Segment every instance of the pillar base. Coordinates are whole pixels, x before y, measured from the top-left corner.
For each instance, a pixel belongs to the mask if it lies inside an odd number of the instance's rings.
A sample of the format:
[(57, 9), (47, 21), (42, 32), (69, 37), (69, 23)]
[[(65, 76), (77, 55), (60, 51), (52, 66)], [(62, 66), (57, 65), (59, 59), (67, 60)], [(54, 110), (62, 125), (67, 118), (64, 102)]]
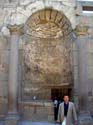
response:
[(4, 123), (4, 125), (19, 125), (19, 117), (18, 113), (14, 112), (9, 112), (6, 117)]
[(91, 116), (89, 112), (81, 112), (79, 115), (79, 125), (93, 125), (93, 121)]

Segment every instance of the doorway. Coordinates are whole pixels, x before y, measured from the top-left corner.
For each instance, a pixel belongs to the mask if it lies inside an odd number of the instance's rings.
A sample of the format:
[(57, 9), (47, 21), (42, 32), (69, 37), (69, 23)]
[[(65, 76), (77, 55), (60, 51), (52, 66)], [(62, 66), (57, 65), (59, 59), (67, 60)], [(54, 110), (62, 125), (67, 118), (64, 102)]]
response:
[(68, 94), (71, 99), (72, 93), (72, 88), (54, 88), (52, 89), (51, 90), (51, 99), (54, 100), (55, 98), (55, 96), (58, 100), (63, 101), (63, 98), (64, 94)]

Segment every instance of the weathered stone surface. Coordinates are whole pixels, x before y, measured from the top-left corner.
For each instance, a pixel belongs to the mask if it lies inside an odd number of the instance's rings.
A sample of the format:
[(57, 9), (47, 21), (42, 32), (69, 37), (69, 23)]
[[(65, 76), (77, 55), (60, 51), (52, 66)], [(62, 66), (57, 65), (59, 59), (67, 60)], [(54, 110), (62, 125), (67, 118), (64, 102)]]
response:
[[(35, 39), (33, 39), (32, 44), (28, 44), (24, 45), (24, 60), (26, 64), (30, 69), (28, 70), (33, 70), (37, 75), (37, 77), (39, 77), (37, 73), (38, 72), (41, 74), (43, 74), (45, 71), (45, 75), (46, 73), (50, 74), (56, 72), (55, 77), (57, 77), (57, 73), (62, 72), (65, 70), (64, 67), (65, 69), (64, 65), (68, 66), (67, 72), (69, 72), (69, 66), (70, 64), (69, 59), (70, 49), (72, 48), (67, 49), (65, 44), (67, 43), (61, 43), (61, 41), (56, 42), (55, 40), (56, 45), (52, 45), (52, 40), (49, 44), (49, 41), (46, 40), (44, 43), (42, 40), (35, 41)], [(63, 64), (63, 69), (62, 67)], [(34, 79), (37, 80), (39, 79)], [(61, 65), (61, 69), (60, 67)], [(35, 72), (36, 70), (37, 72)], [(50, 77), (52, 77), (51, 75)], [(43, 78), (42, 79), (43, 81)]]
[[(9, 67), (8, 69), (9, 65), (9, 42), (7, 41), (8, 40), (3, 37), (3, 36), (1, 37), (0, 38), (0, 85), (1, 91), (0, 92), (0, 96), (5, 96), (7, 92), (7, 87), (6, 87), (8, 80), (8, 74), (9, 70), (8, 72)], [(6, 93), (3, 93), (4, 92)]]
[[(53, 103), (51, 102), (46, 102), (40, 101), (42, 102), (38, 101), (34, 101), (32, 102), (24, 103), (23, 106), (24, 113), (23, 114), (23, 118), (27, 120), (36, 121), (42, 120), (40, 121), (47, 121), (45, 120), (49, 121), (53, 121), (54, 116), (53, 118), (54, 114), (53, 113)], [(22, 105), (21, 103), (20, 105)]]
[[(27, 22), (27, 33), (34, 37), (47, 38), (51, 37), (52, 38), (64, 37), (68, 35), (70, 32), (71, 34), (72, 29), (69, 21), (66, 17), (65, 15), (58, 11), (50, 9), (45, 9), (41, 11), (39, 11), (33, 14), (29, 20)], [(43, 20), (41, 17), (41, 12), (43, 15)], [(56, 16), (53, 16), (54, 15)]]
[(10, 46), (9, 48), (9, 42), (7, 38), (6, 39), (3, 35), (1, 36), (0, 37), (0, 51), (6, 50), (4, 51), (9, 50)]
[(51, 11), (49, 10), (45, 10), (45, 16), (47, 21), (49, 21), (51, 17)]
[[(55, 85), (65, 82), (72, 82), (71, 76), (68, 76), (73, 74), (74, 84), (74, 88), (76, 92), (80, 93), (79, 86), (83, 86), (80, 89), (84, 88), (88, 84), (87, 90), (90, 96), (90, 92), (93, 97), (93, 89), (92, 91), (93, 85), (93, 17), (91, 14), (87, 14), (82, 12), (82, 6), (80, 1), (78, 1), (76, 6), (75, 0), (66, 0), (62, 1), (58, 0), (17, 0), (19, 1), (11, 0), (5, 0), (1, 0), (0, 3), (0, 95), (3, 100), (8, 94), (8, 76), (9, 68), (8, 70), (10, 46), (9, 40), (10, 34), (7, 28), (7, 24), (13, 24), (11, 25), (20, 24), (28, 24), (30, 31), (26, 32), (27, 28), (28, 27), (24, 28), (25, 33), (30, 33), (27, 35), (33, 35), (29, 39), (26, 34), (22, 37), (21, 37), (19, 45), (20, 49), (19, 55), (19, 70), (18, 74), (19, 78), (19, 83), (21, 83), (20, 88), (22, 87), (22, 100), (33, 100), (33, 98), (36, 94), (36, 99), (50, 99), (51, 92), (51, 88)], [(81, 59), (86, 56), (87, 54), (87, 59), (81, 66), (82, 68), (86, 62), (87, 71), (86, 73), (88, 79), (86, 83), (84, 81), (84, 86), (80, 82), (81, 76), (79, 72), (80, 68), (80, 64), (79, 63)], [(77, 40), (79, 41), (74, 41), (72, 37), (68, 38), (67, 37), (69, 34), (76, 26), (77, 37), (84, 37)], [(84, 50), (83, 45), (82, 49), (78, 48), (79, 43), (82, 44), (86, 40), (88, 41), (86, 45), (87, 47), (86, 53), (83, 53), (81, 58), (79, 59), (78, 55)], [(25, 116), (31, 118), (32, 113), (36, 111), (36, 108), (32, 108), (28, 103), (27, 112)], [(0, 115), (5, 114), (7, 106), (2, 103), (0, 106)], [(93, 114), (93, 101), (90, 97), (90, 105), (91, 114)], [(72, 38), (73, 45), (72, 50), (69, 42)], [(68, 40), (67, 44), (66, 44), (65, 38), (69, 39)], [(47, 118), (51, 119), (51, 115)], [(87, 34), (88, 38), (85, 38)], [(71, 69), (74, 69), (73, 73)], [(39, 102), (38, 105), (42, 105)], [(48, 111), (51, 109), (49, 107)], [(70, 56), (72, 53), (72, 57)], [(85, 76), (82, 77), (87, 78)], [(68, 63), (71, 62), (71, 64)], [(40, 110), (37, 111), (40, 112)], [(44, 108), (39, 108), (42, 109)], [(75, 37), (76, 40), (76, 36)]]
[(54, 22), (56, 18), (57, 14), (57, 11), (51, 11), (51, 16), (50, 20)]
[(4, 125), (11, 125), (9, 124), (14, 125), (18, 125), (18, 121), (14, 120), (10, 120), (10, 119), (6, 121), (5, 120)]
[[(55, 40), (54, 38), (53, 42), (51, 39), (51, 41), (43, 39), (39, 39), (31, 38), (31, 43), (27, 42), (29, 43), (24, 44), (23, 50), (23, 54), (24, 72), (24, 80), (30, 80), (31, 85), (31, 89), (33, 87), (38, 89), (33, 90), (34, 92), (34, 93), (30, 95), (32, 96), (37, 95), (37, 98), (51, 98), (43, 93), (48, 93), (44, 88), (40, 87), (40, 83), (42, 87), (42, 85), (49, 85), (53, 84), (56, 85), (62, 83), (72, 83), (72, 72), (70, 68), (71, 68), (70, 58), (71, 54), (71, 47), (70, 43), (68, 46), (66, 42), (62, 42), (62, 40)], [(29, 87), (29, 91), (28, 94), (31, 91)], [(36, 94), (37, 91), (38, 94)], [(35, 85), (36, 83), (36, 87)], [(41, 90), (42, 88), (42, 92)], [(44, 92), (43, 91), (44, 89)], [(38, 97), (39, 96), (41, 97)]]
[(3, 4), (1, 4), (1, 7), (4, 7), (3, 11), (0, 11), (4, 13), (3, 14), (0, 14), (1, 15), (2, 15), (2, 18), (0, 18), (0, 24), (3, 25), (3, 23), (8, 24), (13, 24), (11, 25), (18, 24), (16, 25), (20, 24), (24, 24), (28, 18), (33, 14), (31, 13), (38, 12), (36, 11), (41, 10), (45, 8), (52, 8), (56, 10), (58, 10), (62, 12), (64, 12), (64, 13), (69, 19), (73, 28), (75, 28), (76, 25), (75, 20), (75, 14), (74, 9), (75, 11), (74, 7), (76, 6), (75, 0), (71, 1), (51, 1), (53, 0), (49, 1), (45, 1), (41, 0), (37, 1), (36, 0), (32, 1), (26, 0), (28, 1), (24, 0), (26, 1), (21, 1), (17, 2), (19, 1), (8, 3), (10, 2), (6, 2)]
[(88, 26), (77, 26), (76, 29), (76, 34), (79, 35), (87, 35), (88, 33)]
[[(3, 95), (3, 92), (1, 92), (2, 90), (0, 89), (0, 117), (4, 118), (4, 115), (6, 112), (7, 111), (7, 96), (6, 96), (7, 94), (6, 95)], [(3, 91), (7, 91), (3, 88), (3, 86), (2, 86)], [(1, 86), (0, 86), (1, 89)], [(2, 94), (1, 93), (2, 93)]]

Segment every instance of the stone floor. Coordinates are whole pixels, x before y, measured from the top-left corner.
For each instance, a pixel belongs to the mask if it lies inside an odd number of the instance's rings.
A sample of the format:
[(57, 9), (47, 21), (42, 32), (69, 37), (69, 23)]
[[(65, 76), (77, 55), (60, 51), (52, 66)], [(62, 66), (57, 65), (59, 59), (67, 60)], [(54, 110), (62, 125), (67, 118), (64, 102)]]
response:
[[(44, 122), (38, 122), (26, 121), (19, 121), (21, 122), (17, 125), (60, 125), (58, 123), (54, 123)], [(92, 125), (93, 125), (93, 119), (91, 124), (86, 123), (86, 124), (85, 123), (80, 125)], [(4, 125), (4, 120), (3, 122), (0, 118), (0, 125)]]
[[(23, 121), (18, 124), (20, 125), (60, 125), (58, 123), (54, 123), (44, 122), (35, 122), (27, 121)], [(0, 121), (0, 125), (4, 125), (4, 122), (2, 121)], [(90, 124), (81, 124), (84, 125), (88, 125)], [(91, 125), (93, 125), (93, 121), (92, 124)]]
[(3, 125), (3, 123), (4, 122), (0, 121), (0, 125)]

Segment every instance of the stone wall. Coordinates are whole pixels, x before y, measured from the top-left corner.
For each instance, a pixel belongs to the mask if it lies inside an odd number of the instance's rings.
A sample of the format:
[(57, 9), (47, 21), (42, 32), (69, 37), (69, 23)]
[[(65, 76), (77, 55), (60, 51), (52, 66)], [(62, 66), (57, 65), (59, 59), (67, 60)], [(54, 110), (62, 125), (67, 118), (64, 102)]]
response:
[(73, 28), (74, 29), (76, 25), (75, 10), (76, 5), (76, 1), (74, 0), (67, 0), (63, 1), (55, 0), (44, 0), (46, 1), (40, 0), (31, 0), (33, 1), (27, 0), (18, 0), (17, 2), (11, 1), (11, 3), (7, 2), (3, 2), (3, 4), (1, 4), (0, 13), (1, 11), (0, 15), (1, 15), (0, 21), (0, 25), (1, 27), (4, 23), (6, 27), (6, 24), (13, 24), (11, 25), (18, 24), (25, 24), (28, 18), (34, 13), (40, 10), (47, 8), (51, 8), (55, 10), (57, 10), (64, 13), (66, 16), (70, 21)]
[(9, 41), (5, 38), (2, 36), (0, 36), (0, 115), (3, 116), (3, 115), (7, 110), (7, 102), (8, 88), (8, 74), (9, 70), (8, 72), (9, 62)]
[[(44, 89), (43, 87), (45, 87), (45, 90), (46, 90), (45, 93), (48, 93), (46, 88), (49, 86), (53, 85), (55, 86), (63, 83), (63, 84), (67, 83), (72, 84), (73, 80), (72, 79), (73, 75), (72, 77), (71, 59), (72, 55), (71, 54), (71, 43), (66, 41), (67, 42), (62, 42), (62, 40), (56, 39), (51, 40), (47, 39), (32, 39), (31, 37), (31, 43), (30, 41), (24, 45), (23, 52), (23, 59), (24, 67), (23, 65), (24, 73), (23, 71), (25, 85), (25, 89), (29, 88), (29, 91), (32, 91), (33, 88), (33, 92), (36, 96), (36, 92), (38, 91), (38, 94), (44, 91), (44, 90), (41, 89)], [(27, 86), (27, 81), (29, 85), (29, 87), (27, 87)], [(45, 96), (43, 99), (47, 99)], [(40, 99), (40, 95), (38, 95), (39, 97)], [(46, 96), (48, 95), (46, 94), (45, 94)]]
[[(41, 12), (39, 16), (39, 17), (43, 18), (43, 15), (41, 11), (47, 8), (46, 17), (48, 21), (50, 18), (50, 13), (51, 12), (47, 10), (51, 8), (54, 10), (56, 10), (62, 13), (69, 21), (73, 30), (75, 31), (76, 35), (76, 40), (71, 39), (73, 37), (70, 37), (70, 39), (73, 44), (72, 51), (73, 55), (71, 67), (73, 69), (74, 83), (74, 88), (75, 102), (77, 105), (77, 110), (78, 108), (78, 98), (80, 91), (84, 91), (86, 89), (89, 98), (90, 104), (90, 110), (92, 115), (93, 113), (92, 108), (93, 110), (93, 88), (93, 34), (93, 16), (91, 15), (86, 14), (82, 13), (82, 4), (79, 0), (76, 4), (76, 0), (67, 0), (63, 1), (55, 0), (44, 0), (46, 1), (40, 0), (31, 0), (33, 1), (27, 0), (21, 0), (14, 2), (14, 0), (12, 0), (9, 4), (9, 1), (3, 0), (0, 3), (0, 113), (3, 114), (6, 112), (7, 108), (6, 103), (7, 105), (8, 81), (8, 72), (9, 56), (9, 41), (8, 39), (10, 34), (7, 30), (7, 25), (14, 25), (14, 24), (18, 25), (23, 24), (25, 28), (24, 29), (24, 33), (25, 35), (21, 37), (19, 45), (20, 47), (19, 52), (20, 50), (19, 59), (19, 87), (23, 89), (21, 90), (19, 96), (21, 100), (21, 98), (22, 93), (24, 96), (24, 92), (23, 88), (25, 88), (27, 96), (26, 97), (27, 100), (31, 100), (34, 95), (34, 92), (28, 97), (32, 97), (27, 99), (28, 94), (30, 94), (29, 92), (31, 87), (31, 91), (35, 91), (37, 90), (37, 85), (36, 88), (32, 88), (31, 80), (35, 87), (34, 81), (38, 83), (40, 87), (39, 79), (40, 81), (41, 79), (45, 85), (46, 83), (45, 76), (46, 74), (47, 82), (55, 84), (55, 82), (64, 81), (66, 80), (61, 78), (62, 69), (60, 69), (59, 62), (62, 66), (62, 61), (65, 62), (66, 58), (62, 60), (63, 55), (67, 56), (62, 53), (59, 53), (63, 50), (67, 51), (65, 54), (69, 55), (68, 53), (69, 49), (62, 48), (63, 44), (66, 46), (64, 40), (62, 40), (62, 44), (59, 39), (45, 40), (44, 37), (42, 41), (39, 37), (39, 39), (35, 39), (36, 35), (39, 36), (39, 34), (34, 34), (37, 32), (36, 31), (27, 35), (26, 27), (27, 22), (29, 22), (29, 19), (33, 13)], [(43, 26), (39, 24), (39, 28), (37, 25), (34, 30), (40, 31), (36, 33), (40, 32), (42, 36), (42, 37), (45, 35), (41, 33), (41, 31), (43, 29), (43, 33), (45, 33), (46, 29), (50, 29), (48, 28), (43, 27)], [(50, 25), (46, 24), (46, 27), (50, 26), (51, 25), (52, 27), (50, 31), (55, 30), (56, 26), (52, 23), (48, 24)], [(45, 93), (45, 89), (48, 94), (46, 98), (51, 98), (49, 97), (50, 93), (50, 90), (45, 88), (44, 91)], [(60, 35), (60, 28), (57, 27), (56, 37)], [(66, 67), (70, 67), (68, 63), (64, 63), (65, 67), (66, 71), (67, 71)], [(49, 38), (50, 32), (47, 31), (47, 35)], [(51, 32), (51, 36), (55, 34), (55, 32)], [(43, 93), (42, 95), (42, 99), (44, 99), (45, 97)], [(61, 19), (57, 18), (55, 19), (58, 21)], [(53, 79), (55, 76), (56, 73), (56, 80)], [(48, 54), (51, 50), (52, 49), (52, 53)], [(39, 53), (43, 51), (43, 54), (39, 54)], [(53, 56), (51, 57), (53, 58), (49, 58), (49, 55)], [(81, 74), (81, 70), (83, 71), (83, 75)], [(55, 72), (53, 73), (51, 78), (51, 72)], [(51, 19), (54, 19), (54, 16), (51, 16), (52, 18)], [(40, 28), (39, 30), (40, 26), (43, 28), (41, 30)], [(44, 70), (42, 67), (43, 65), (45, 68)], [(34, 72), (31, 74), (30, 70)], [(82, 82), (82, 77), (84, 81), (85, 79), (85, 84), (83, 80)], [(35, 35), (32, 38), (31, 35)], [(32, 59), (34, 61), (34, 65), (32, 61)], [(67, 39), (67, 45), (69, 42), (68, 41)], [(35, 56), (32, 56), (32, 52), (33, 54)], [(66, 81), (67, 82), (71, 80), (69, 77), (70, 80)], [(30, 30), (33, 27), (31, 26)], [(30, 38), (27, 37), (30, 35)], [(42, 61), (39, 59), (42, 58)], [(37, 21), (41, 21), (40, 19)], [(39, 66), (37, 65), (39, 62)], [(46, 49), (42, 48), (45, 47)], [(34, 24), (34, 22), (31, 23)], [(55, 11), (54, 14), (56, 13)], [(40, 49), (41, 51), (38, 50)], [(4, 106), (3, 108), (1, 107)], [(66, 79), (67, 80), (67, 76)]]
[(48, 121), (53, 122), (54, 120), (54, 112), (53, 103), (52, 102), (44, 101), (46, 102), (42, 101), (35, 101), (31, 102), (32, 101), (28, 102), (19, 103), (19, 108), (21, 112), (20, 113), (22, 117), (22, 120), (39, 121)]
[[(77, 8), (78, 8), (80, 9), (76, 12), (78, 13), (77, 16), (78, 24), (76, 28), (76, 30), (78, 38), (76, 42), (76, 45), (78, 49), (77, 56), (79, 62), (78, 63), (78, 70), (77, 68), (78, 74), (78, 81), (77, 79), (78, 83), (77, 92), (80, 93), (80, 91), (86, 91), (88, 94), (88, 98), (90, 102), (90, 105), (88, 105), (89, 108), (90, 106), (92, 110), (93, 99), (92, 101), (93, 93), (93, 89), (92, 91), (93, 85), (93, 79), (92, 75), (93, 69), (93, 65), (92, 65), (93, 63), (92, 61), (93, 57), (92, 59), (93, 52), (92, 54), (93, 46), (92, 44), (93, 40), (93, 21), (92, 23), (93, 16), (91, 14), (83, 13), (82, 7), (83, 3), (81, 2), (82, 3), (78, 3)], [(93, 111), (91, 110), (90, 111), (92, 115), (93, 113)], [(87, 4), (86, 2), (83, 4)], [(86, 90), (85, 88), (86, 86)]]

